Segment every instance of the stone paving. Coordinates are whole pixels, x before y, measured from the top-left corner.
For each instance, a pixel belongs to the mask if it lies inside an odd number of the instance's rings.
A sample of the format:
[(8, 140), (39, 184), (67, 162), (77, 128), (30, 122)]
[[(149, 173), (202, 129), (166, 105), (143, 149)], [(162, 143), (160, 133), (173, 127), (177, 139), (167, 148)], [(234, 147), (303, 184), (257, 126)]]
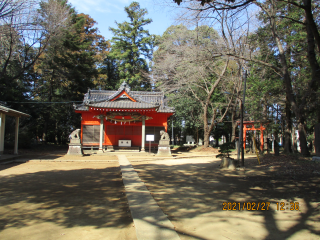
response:
[(131, 213), (134, 221), (137, 238), (139, 240), (160, 240), (164, 239), (169, 240), (178, 240), (180, 239), (178, 235), (175, 231), (173, 225), (157, 204), (144, 184), (141, 180), (129, 161), (128, 160), (125, 155), (118, 155), (119, 162), (121, 169), (123, 182), (125, 186), (126, 194), (128, 200)]

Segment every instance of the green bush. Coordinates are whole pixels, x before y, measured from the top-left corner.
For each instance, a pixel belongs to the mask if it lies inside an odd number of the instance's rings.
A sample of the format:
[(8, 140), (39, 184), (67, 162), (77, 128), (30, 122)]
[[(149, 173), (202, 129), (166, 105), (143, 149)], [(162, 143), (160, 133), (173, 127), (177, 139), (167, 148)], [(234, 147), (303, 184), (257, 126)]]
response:
[(220, 144), (220, 148), (219, 153), (221, 153), (216, 156), (217, 157), (221, 157), (219, 158), (228, 157), (229, 159), (230, 155), (229, 153), (230, 153), (233, 151), (231, 150), (233, 145), (232, 144), (234, 143), (230, 142), (226, 142), (228, 143), (225, 143), (221, 145)]

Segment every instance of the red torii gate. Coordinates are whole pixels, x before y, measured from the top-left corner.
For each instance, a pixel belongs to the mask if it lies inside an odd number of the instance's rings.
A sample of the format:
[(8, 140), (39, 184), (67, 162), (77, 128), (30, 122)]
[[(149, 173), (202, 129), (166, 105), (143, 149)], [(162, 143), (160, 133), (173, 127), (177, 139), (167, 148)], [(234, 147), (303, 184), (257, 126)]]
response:
[[(260, 137), (260, 148), (262, 152), (263, 150), (264, 143), (263, 134), (263, 130), (267, 129), (262, 125), (266, 123), (261, 122), (249, 121), (244, 121), (243, 124), (243, 147), (245, 150), (246, 146), (246, 132), (249, 131), (259, 130), (261, 132)], [(258, 124), (256, 123), (260, 123), (260, 127), (255, 129), (254, 124)], [(247, 125), (252, 125), (252, 127), (247, 128)], [(240, 122), (238, 122), (238, 125), (240, 125)]]

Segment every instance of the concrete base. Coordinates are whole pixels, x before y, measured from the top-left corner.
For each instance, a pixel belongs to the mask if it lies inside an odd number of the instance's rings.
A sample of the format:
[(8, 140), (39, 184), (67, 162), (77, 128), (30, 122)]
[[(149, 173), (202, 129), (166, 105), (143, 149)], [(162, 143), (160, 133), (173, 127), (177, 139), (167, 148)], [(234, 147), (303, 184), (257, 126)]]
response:
[(104, 153), (103, 149), (99, 149), (97, 152), (97, 154), (103, 154)]
[(112, 146), (107, 146), (107, 150), (105, 151), (110, 152), (114, 152), (114, 147)]
[(71, 143), (69, 144), (69, 148), (67, 154), (68, 155), (74, 155), (83, 156), (83, 153), (81, 143), (80, 145), (78, 144)]
[(169, 145), (164, 146), (160, 146), (159, 144), (158, 149), (157, 156), (172, 156), (171, 154), (171, 150)]
[(159, 140), (159, 146), (169, 146), (170, 142), (170, 140)]
[(231, 169), (232, 170), (236, 169), (237, 166), (238, 168), (238, 160), (235, 160), (231, 158), (223, 157), (221, 161), (220, 166), (221, 170), (223, 168)]
[(312, 161), (316, 162), (320, 162), (320, 157), (318, 156), (313, 156), (312, 159)]
[(70, 144), (75, 145), (81, 145), (80, 139), (76, 138), (77, 139), (70, 139)]

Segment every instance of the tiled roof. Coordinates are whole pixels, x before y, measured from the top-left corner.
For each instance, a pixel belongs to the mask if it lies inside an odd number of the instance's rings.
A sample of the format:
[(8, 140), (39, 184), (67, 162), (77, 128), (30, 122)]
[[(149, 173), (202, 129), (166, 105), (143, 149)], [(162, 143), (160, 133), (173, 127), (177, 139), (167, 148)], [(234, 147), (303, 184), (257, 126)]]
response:
[[(157, 108), (159, 112), (175, 112), (174, 108), (168, 107), (167, 108), (166, 103), (164, 100), (164, 94), (161, 92), (152, 92), (134, 91), (130, 91), (130, 89), (126, 83), (123, 83), (120, 88), (116, 91), (104, 90), (90, 90), (85, 94), (83, 103), (74, 105), (75, 110), (84, 111), (88, 111), (89, 107), (106, 108), (120, 108), (140, 109), (144, 109)], [(115, 100), (112, 100), (124, 91), (132, 98), (137, 102), (132, 101), (128, 98), (126, 96), (122, 97), (121, 96)]]
[(106, 102), (108, 101), (98, 103), (90, 104), (89, 103), (89, 107), (112, 108), (124, 109), (126, 108), (143, 109), (158, 108), (159, 106), (159, 105), (147, 103), (138, 102), (134, 102), (129, 100), (124, 100), (126, 101), (118, 101)]
[(13, 109), (6, 106), (3, 105), (5, 104), (1, 104), (0, 107), (0, 113), (3, 113), (9, 116), (20, 117), (30, 117), (30, 115), (19, 111)]

